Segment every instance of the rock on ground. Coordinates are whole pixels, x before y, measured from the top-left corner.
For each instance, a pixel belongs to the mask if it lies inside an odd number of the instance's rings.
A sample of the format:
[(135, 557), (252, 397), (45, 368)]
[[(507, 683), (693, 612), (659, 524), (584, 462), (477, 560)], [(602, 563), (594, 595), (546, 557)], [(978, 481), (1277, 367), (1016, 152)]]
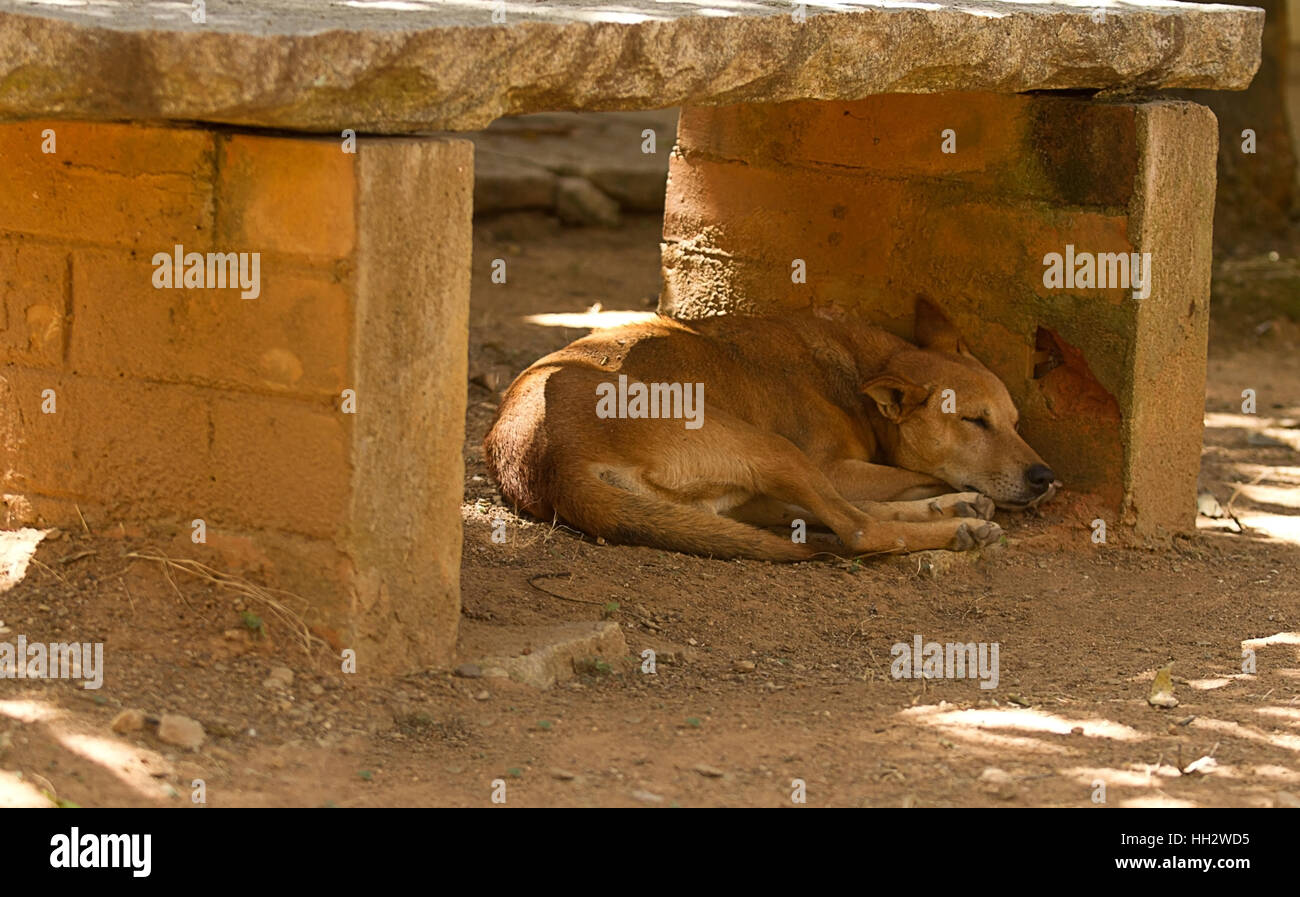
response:
[(513, 641), (524, 643), (519, 650), (509, 655), (485, 658), (477, 662), (487, 677), (506, 676), (513, 680), (544, 689), (575, 677), (575, 663), (594, 657), (610, 660), (626, 657), (628, 650), (621, 628), (612, 621), (570, 623), (541, 627), (519, 627)]
[(161, 717), (158, 734), (162, 741), (192, 750), (196, 749), (202, 745), (205, 739), (205, 733), (201, 724), (191, 718), (177, 714), (168, 713)]

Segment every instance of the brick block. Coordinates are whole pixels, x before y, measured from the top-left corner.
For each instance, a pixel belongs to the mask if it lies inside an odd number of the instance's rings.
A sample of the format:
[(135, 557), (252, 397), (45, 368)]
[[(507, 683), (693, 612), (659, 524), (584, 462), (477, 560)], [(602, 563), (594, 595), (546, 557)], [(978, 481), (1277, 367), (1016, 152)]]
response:
[(785, 280), (789, 284), (793, 260), (802, 258), (811, 278), (814, 272), (823, 275), (846, 270), (883, 279), (889, 267), (890, 252), (901, 236), (899, 216), (886, 210), (898, 210), (903, 200), (903, 185), (880, 178), (852, 177), (818, 171), (803, 171), (797, 179), (775, 170), (691, 157), (676, 157), (670, 164), (670, 190), (665, 210), (664, 239), (679, 242), (708, 232), (708, 240), (734, 257), (746, 260), (764, 260), (785, 265)]
[[(314, 408), (290, 401), (247, 396), (229, 397), (217, 391), (123, 379), (110, 380), (13, 367), (0, 371), (7, 406), (19, 411), (6, 439), (0, 442), (1, 491), (79, 500), (127, 520), (203, 520), (242, 530), (264, 528), (325, 540), (333, 540), (346, 531), (350, 482), (347, 417), (326, 406)], [(45, 389), (54, 389), (55, 413), (41, 411)]]
[[(854, 102), (802, 102), (691, 108), (678, 125), (678, 153), (774, 169), (803, 168), (861, 176), (873, 174), (893, 179), (929, 179), (1004, 199), (1011, 197), (1055, 200), (1066, 205), (1123, 207), (1132, 195), (1137, 147), (1133, 116), (1121, 105), (984, 93), (941, 93), (929, 95), (881, 95)], [(1105, 141), (1072, 139), (1075, 132), (1106, 133)]]
[(238, 288), (202, 289), (154, 288), (150, 256), (103, 250), (80, 250), (73, 253), (73, 300), (77, 325), (73, 328), (69, 360), (71, 369), (107, 377), (119, 376), (320, 398), (338, 396), (347, 383), (351, 312), (348, 281), (339, 279), (329, 266), (292, 265), (281, 255), (261, 259), (260, 296), (244, 300)]
[[(5, 412), (4, 436), (0, 436), (0, 491), (88, 500), (142, 520), (182, 513), (179, 498), (207, 488), (209, 413), (202, 395), (191, 389), (125, 380), (105, 380), (11, 366), (0, 369)], [(54, 413), (43, 412), (44, 390), (54, 390)]]
[[(180, 243), (197, 248), (209, 247), (212, 235), (213, 132), (198, 129), (49, 121), (0, 124), (0, 169), (8, 186), (0, 193), (0, 231), (42, 236), (68, 242), (126, 246), (152, 252)], [(55, 153), (42, 153), (44, 131), (53, 130)]]
[(340, 260), (351, 255), (356, 242), (355, 167), (357, 155), (343, 152), (340, 139), (235, 135), (221, 139), (217, 221), (219, 242), (238, 250), (287, 253)]
[(460, 610), (459, 579), (462, 541), (463, 451), (467, 372), (473, 170), (473, 146), (468, 141), (389, 139), (362, 147), (358, 167), (358, 240), (354, 374), (359, 406), (352, 433), (351, 554), (357, 567), (354, 636), (364, 653), (392, 667), (412, 669), (433, 659), (446, 663), (453, 657)]
[[(684, 151), (768, 166), (845, 167), (897, 177), (907, 175), (949, 177), (1012, 169), (1022, 162), (1020, 151), (1027, 123), (1026, 99), (1015, 95), (942, 93), (917, 96), (883, 95), (853, 102), (802, 102), (691, 108), (691, 114), (678, 123), (678, 146)], [(956, 153), (943, 152), (944, 130), (954, 131)]]
[(219, 395), (211, 401), (210, 453), (202, 499), (210, 516), (241, 528), (269, 528), (325, 540), (345, 539), (347, 532), (351, 482), (349, 442), (351, 416), (328, 406), (312, 406), (283, 399)]

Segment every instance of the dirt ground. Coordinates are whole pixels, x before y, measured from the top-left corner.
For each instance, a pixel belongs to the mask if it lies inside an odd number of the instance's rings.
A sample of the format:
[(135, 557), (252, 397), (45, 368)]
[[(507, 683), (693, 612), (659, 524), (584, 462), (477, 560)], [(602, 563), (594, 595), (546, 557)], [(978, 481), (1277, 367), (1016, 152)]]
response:
[[(388, 682), (361, 682), (304, 653), (291, 630), (232, 591), (127, 555), (148, 547), (108, 520), (45, 538), (22, 580), (0, 595), (0, 639), (104, 641), (109, 670), (99, 691), (64, 681), (0, 680), (0, 804), (191, 806), (193, 782), (203, 779), (208, 806), (489, 806), (499, 779), (508, 805), (793, 806), (794, 780), (804, 781), (808, 806), (1097, 806), (1135, 806), (1296, 806), (1300, 795), (1300, 328), (1217, 298), (1208, 390), (1203, 481), (1246, 527), (1204, 517), (1198, 533), (1155, 546), (1098, 545), (1066, 496), (1032, 518), (999, 512), (1009, 542), (982, 555), (778, 565), (708, 560), (647, 549), (597, 545), (566, 530), (510, 516), (484, 471), (479, 443), (496, 405), (495, 386), (583, 330), (521, 321), (530, 314), (653, 309), (658, 286), (658, 220), (631, 218), (618, 230), (566, 230), (542, 216), (519, 216), (481, 221), (476, 230), (464, 516), (462, 655), (469, 661), (501, 625), (608, 619), (621, 624), (632, 655), (657, 651), (657, 673), (618, 663), (544, 692), (508, 681), (433, 671)], [(893, 679), (891, 645), (923, 641), (998, 643), (1000, 682), (987, 691), (975, 680)], [(162, 742), (152, 729), (116, 734), (110, 722), (128, 707), (150, 716), (179, 713), (203, 723), (208, 740), (193, 752)], [(1177, 708), (1157, 709), (1146, 702), (1156, 670), (1172, 661)], [(490, 259), (507, 259), (508, 284), (490, 283)], [(1256, 390), (1258, 415), (1241, 414), (1241, 391)], [(295, 673), (287, 687), (264, 682), (279, 665)], [(1242, 674), (1243, 641), (1255, 649), (1256, 673)], [(493, 543), (491, 520), (507, 519), (508, 542)], [(1279, 264), (1259, 262), (1271, 284)]]

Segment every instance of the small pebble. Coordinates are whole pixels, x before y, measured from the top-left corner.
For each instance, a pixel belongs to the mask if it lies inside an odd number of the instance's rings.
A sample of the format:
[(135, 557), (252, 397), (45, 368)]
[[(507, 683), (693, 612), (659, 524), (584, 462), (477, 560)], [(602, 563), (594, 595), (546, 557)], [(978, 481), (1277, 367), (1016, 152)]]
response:
[(122, 734), (138, 731), (144, 728), (145, 718), (143, 712), (135, 709), (126, 709), (117, 714), (111, 724), (112, 731)]
[(990, 767), (984, 769), (979, 776), (979, 780), (984, 783), (992, 785), (1003, 785), (1012, 783), (1014, 779), (1006, 772), (998, 768)]
[(268, 676), (263, 682), (263, 687), (280, 689), (289, 687), (292, 683), (294, 674), (291, 669), (283, 666), (273, 668)]
[(167, 713), (163, 715), (159, 723), (158, 736), (162, 741), (193, 750), (201, 746), (205, 738), (204, 730), (201, 724), (191, 718), (178, 714)]

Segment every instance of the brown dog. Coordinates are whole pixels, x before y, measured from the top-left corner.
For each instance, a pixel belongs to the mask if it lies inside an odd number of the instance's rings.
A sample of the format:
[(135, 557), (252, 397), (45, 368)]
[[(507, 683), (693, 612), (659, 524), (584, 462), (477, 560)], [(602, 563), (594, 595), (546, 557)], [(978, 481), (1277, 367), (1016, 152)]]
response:
[(484, 443), (486, 462), (507, 500), (541, 520), (562, 520), (595, 537), (710, 556), (796, 561), (813, 555), (812, 547), (760, 527), (788, 525), (795, 519), (826, 526), (855, 554), (933, 549), (969, 549), (998, 540), (1002, 530), (990, 521), (995, 507), (1026, 508), (1055, 494), (1055, 475), (1016, 432), (1018, 414), (1003, 383), (970, 354), (946, 319), (922, 300), (917, 307), (916, 346), (870, 325), (797, 313), (778, 318), (724, 316), (687, 324), (666, 318), (595, 332), (529, 366), (510, 386)]

